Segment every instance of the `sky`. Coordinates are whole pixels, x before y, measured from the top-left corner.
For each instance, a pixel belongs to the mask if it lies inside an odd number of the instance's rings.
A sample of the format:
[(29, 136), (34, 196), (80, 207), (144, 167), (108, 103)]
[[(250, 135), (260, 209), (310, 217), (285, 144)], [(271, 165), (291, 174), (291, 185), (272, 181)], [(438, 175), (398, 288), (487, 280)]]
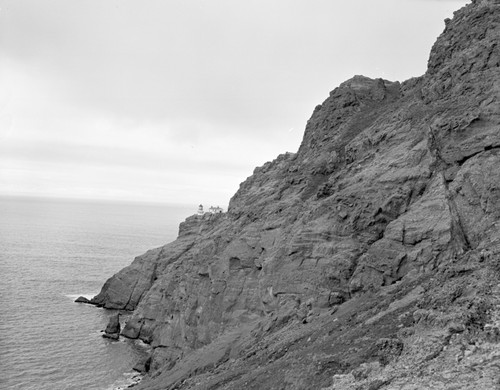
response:
[(316, 105), (322, 103), (339, 84), (357, 74), (401, 81), (424, 74), (431, 46), (444, 28), (444, 19), (469, 2), (464, 0), (155, 0), (0, 0), (0, 195), (54, 197), (126, 201), (218, 205), (225, 208), (238, 187), (257, 167), (285, 152), (296, 152), (300, 144), (306, 123)]

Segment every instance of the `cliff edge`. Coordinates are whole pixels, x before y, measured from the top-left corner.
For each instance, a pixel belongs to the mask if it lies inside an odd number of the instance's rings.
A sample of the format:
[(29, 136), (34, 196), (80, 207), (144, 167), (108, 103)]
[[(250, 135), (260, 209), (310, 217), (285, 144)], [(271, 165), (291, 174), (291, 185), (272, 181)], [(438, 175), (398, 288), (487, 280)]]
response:
[(255, 170), (232, 198), (227, 213), (190, 217), (180, 225), (178, 240), (136, 258), (133, 263), (109, 279), (91, 303), (108, 308), (134, 311), (121, 334), (148, 342), (153, 350), (146, 378), (137, 389), (420, 389), (425, 388), (500, 389), (500, 53), (500, 0), (475, 1), (456, 12), (431, 50), (426, 74), (401, 83), (355, 76), (332, 91), (323, 104), (317, 106), (307, 124), (298, 153), (285, 154)]

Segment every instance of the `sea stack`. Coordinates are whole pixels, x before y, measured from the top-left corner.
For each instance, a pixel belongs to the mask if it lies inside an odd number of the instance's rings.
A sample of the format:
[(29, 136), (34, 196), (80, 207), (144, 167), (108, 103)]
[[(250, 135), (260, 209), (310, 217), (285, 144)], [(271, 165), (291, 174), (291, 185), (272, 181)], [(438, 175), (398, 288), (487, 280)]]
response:
[(136, 389), (317, 389), (340, 390), (369, 389), (498, 389), (499, 367), (500, 281), (500, 0), (474, 0), (445, 22), (444, 30), (431, 50), (426, 74), (401, 82), (356, 76), (336, 87), (314, 111), (306, 126), (303, 141), (297, 153), (286, 153), (254, 170), (230, 201), (228, 211), (201, 218), (194, 216), (181, 223), (177, 240), (136, 258), (131, 264), (109, 279), (92, 302), (105, 308), (133, 311), (122, 333), (152, 345), (149, 372)]
[(103, 337), (108, 338), (115, 340), (118, 340), (119, 338), (121, 327), (119, 319), (121, 314), (117, 313), (109, 317), (109, 321), (107, 326), (104, 332)]

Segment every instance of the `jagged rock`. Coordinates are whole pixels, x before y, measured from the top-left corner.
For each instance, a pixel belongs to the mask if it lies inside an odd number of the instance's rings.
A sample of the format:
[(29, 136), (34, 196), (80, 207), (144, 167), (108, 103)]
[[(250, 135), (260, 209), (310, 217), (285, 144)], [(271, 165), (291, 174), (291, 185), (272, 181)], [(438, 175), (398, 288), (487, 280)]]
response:
[(402, 341), (398, 339), (383, 338), (378, 340), (375, 347), (376, 349), (376, 355), (380, 364), (382, 365), (386, 365), (393, 360), (400, 356), (403, 350), (404, 345)]
[[(180, 226), (178, 240), (136, 258), (132, 264), (109, 279), (91, 303), (108, 308), (135, 310), (122, 332), (125, 337), (142, 339), (153, 347), (150, 375), (138, 388), (221, 388), (225, 389), (332, 388), (431, 388), (445, 376), (454, 388), (495, 388), (499, 374), (495, 356), (496, 328), (487, 325), (499, 316), (500, 288), (496, 288), (500, 271), (500, 49), (500, 1), (493, 0), (475, 1), (455, 13), (432, 49), (426, 74), (402, 83), (356, 76), (340, 85), (314, 111), (306, 126), (303, 140), (297, 153), (286, 153), (256, 169), (231, 199), (227, 213), (189, 217)], [(474, 341), (480, 345), (466, 356), (462, 346)], [(481, 366), (474, 359), (483, 353)]]

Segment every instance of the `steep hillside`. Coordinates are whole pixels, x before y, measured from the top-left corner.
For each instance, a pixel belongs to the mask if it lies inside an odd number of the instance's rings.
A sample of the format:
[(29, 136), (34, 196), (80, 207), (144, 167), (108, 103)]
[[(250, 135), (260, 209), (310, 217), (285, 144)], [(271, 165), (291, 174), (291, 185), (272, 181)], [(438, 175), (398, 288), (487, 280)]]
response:
[(492, 389), (500, 387), (500, 0), (475, 1), (455, 13), (432, 49), (426, 74), (402, 83), (356, 76), (334, 89), (322, 105), (317, 106), (307, 124), (301, 146), (296, 154), (285, 154), (255, 170), (230, 201), (228, 213), (189, 217), (180, 227), (178, 240), (136, 258), (132, 264), (109, 279), (91, 303), (107, 308), (134, 310), (121, 335), (146, 341), (153, 349), (147, 376), (137, 389), (441, 389)]

